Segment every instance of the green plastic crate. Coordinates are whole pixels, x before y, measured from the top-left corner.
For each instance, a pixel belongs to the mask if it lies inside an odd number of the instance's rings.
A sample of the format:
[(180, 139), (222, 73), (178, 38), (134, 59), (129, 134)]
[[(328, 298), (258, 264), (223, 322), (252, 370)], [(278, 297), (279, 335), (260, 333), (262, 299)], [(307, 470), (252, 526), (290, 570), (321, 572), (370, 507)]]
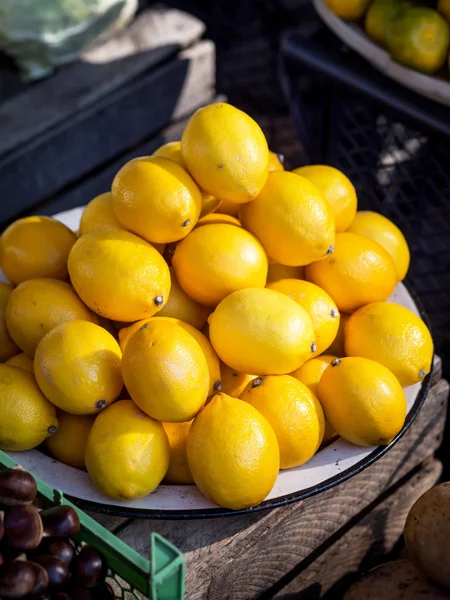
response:
[[(179, 550), (161, 536), (155, 533), (151, 533), (150, 548), (150, 562), (66, 499), (61, 492), (52, 488), (35, 476), (38, 489), (38, 495), (42, 497), (48, 505), (70, 505), (78, 512), (81, 524), (81, 530), (74, 540), (80, 543), (84, 542), (98, 549), (106, 558), (109, 568), (108, 580), (116, 593), (116, 597), (125, 600), (132, 600), (146, 598), (153, 600), (183, 600), (185, 595), (184, 586), (185, 565), (183, 557)], [(18, 465), (8, 455), (0, 450), (0, 468), (10, 468)]]

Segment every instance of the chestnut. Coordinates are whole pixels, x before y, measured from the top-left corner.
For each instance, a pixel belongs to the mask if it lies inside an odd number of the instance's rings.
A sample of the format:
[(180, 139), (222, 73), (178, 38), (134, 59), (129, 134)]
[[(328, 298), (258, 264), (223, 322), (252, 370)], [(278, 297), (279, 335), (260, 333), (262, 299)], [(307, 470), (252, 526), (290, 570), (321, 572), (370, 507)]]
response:
[(88, 588), (92, 588), (97, 586), (104, 582), (108, 570), (108, 566), (104, 557), (96, 549), (86, 544), (81, 550), (77, 557), (75, 558), (72, 569), (73, 578), (77, 586)]
[(33, 587), (30, 593), (33, 596), (37, 596), (41, 594), (48, 588), (49, 582), (49, 578), (46, 569), (42, 566), (36, 563), (30, 561), (21, 564), (27, 564), (32, 565), (35, 570), (35, 582)]
[(113, 590), (108, 583), (104, 583), (99, 586), (93, 589), (85, 588), (74, 588), (69, 591), (70, 600), (115, 600), (115, 595)]
[(71, 506), (63, 505), (46, 509), (40, 512), (40, 514), (44, 528), (44, 537), (50, 537), (69, 538), (80, 532), (80, 521), (77, 512)]
[(36, 588), (42, 592), (48, 582), (46, 571), (43, 568), (30, 562), (24, 561), (6, 561), (0, 568), (0, 596), (3, 598), (20, 598), (33, 592)]
[(48, 538), (44, 538), (38, 548), (34, 551), (33, 555), (51, 555), (57, 557), (64, 563), (69, 566), (75, 554), (74, 544), (69, 539)]
[(69, 570), (67, 565), (60, 559), (55, 556), (49, 555), (42, 555), (38, 556), (33, 556), (32, 561), (42, 566), (46, 570), (49, 582), (49, 587), (54, 588), (60, 587), (68, 581), (69, 577)]
[(43, 525), (38, 511), (32, 504), (11, 507), (5, 514), (4, 521), (4, 540), (9, 548), (18, 550), (27, 551), (35, 549), (41, 542), (43, 535)]
[(20, 505), (29, 504), (35, 500), (37, 492), (37, 485), (32, 475), (26, 471), (19, 468), (8, 468), (10, 469), (0, 470), (0, 504), (6, 507)]

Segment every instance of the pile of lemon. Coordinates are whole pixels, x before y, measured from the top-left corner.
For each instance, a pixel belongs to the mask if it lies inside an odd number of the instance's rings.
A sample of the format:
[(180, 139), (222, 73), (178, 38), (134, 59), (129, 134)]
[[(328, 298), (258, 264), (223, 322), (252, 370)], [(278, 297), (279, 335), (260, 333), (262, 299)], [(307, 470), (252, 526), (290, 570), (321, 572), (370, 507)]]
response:
[(166, 144), (152, 155), (130, 160), (115, 176), (111, 191), (94, 198), (84, 209), (78, 236), (61, 223), (48, 217), (28, 217), (15, 222), (0, 236), (0, 266), (11, 284), (0, 284), (0, 361), (0, 425), (0, 448), (11, 452), (41, 446), (56, 459), (77, 468), (86, 468), (94, 484), (105, 494), (124, 501), (149, 495), (160, 483), (194, 484), (215, 503), (232, 510), (258, 505), (270, 492), (280, 470), (304, 465), (324, 443), (339, 435), (351, 443), (366, 446), (389, 443), (402, 427), (407, 412), (403, 387), (422, 381), (430, 370), (433, 349), (430, 334), (421, 319), (404, 307), (386, 301), (409, 267), (409, 251), (404, 237), (394, 224), (380, 214), (357, 211), (356, 191), (346, 176), (332, 167), (313, 165), (286, 172), (277, 156), (270, 152), (261, 128), (249, 116), (230, 105), (221, 102), (201, 109), (190, 118), (180, 141)]

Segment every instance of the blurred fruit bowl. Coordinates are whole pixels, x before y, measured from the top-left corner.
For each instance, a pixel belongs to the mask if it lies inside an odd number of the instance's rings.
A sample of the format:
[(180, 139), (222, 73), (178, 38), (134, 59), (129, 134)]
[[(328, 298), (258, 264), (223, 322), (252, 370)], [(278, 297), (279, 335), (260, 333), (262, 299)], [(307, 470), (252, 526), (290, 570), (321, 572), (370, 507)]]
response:
[(437, 75), (427, 75), (406, 67), (394, 61), (388, 52), (370, 39), (366, 33), (357, 23), (344, 21), (331, 11), (327, 6), (325, 0), (314, 0), (314, 5), (318, 14), (323, 21), (341, 41), (368, 61), (378, 70), (388, 77), (396, 81), (400, 84), (426, 97), (445, 105), (450, 105), (450, 80)]
[[(155, 491), (142, 499), (124, 502), (107, 497), (95, 487), (87, 472), (72, 467), (59, 462), (37, 449), (19, 453), (9, 452), (7, 454), (49, 485), (58, 488), (82, 508), (117, 515), (153, 518), (204, 518), (272, 508), (300, 500), (334, 486), (358, 473), (387, 453), (414, 421), (426, 397), (429, 388), (430, 374), (422, 382), (404, 389), (407, 402), (407, 417), (402, 429), (389, 445), (377, 447), (362, 447), (351, 444), (340, 438), (320, 450), (304, 466), (280, 471), (274, 487), (264, 502), (255, 508), (232, 511), (218, 507), (204, 496), (195, 485), (159, 485)], [(389, 300), (404, 306), (425, 319), (423, 310), (404, 285), (399, 282)], [(83, 207), (56, 214), (56, 218), (74, 231), (78, 230)], [(0, 280), (4, 279), (0, 271)]]

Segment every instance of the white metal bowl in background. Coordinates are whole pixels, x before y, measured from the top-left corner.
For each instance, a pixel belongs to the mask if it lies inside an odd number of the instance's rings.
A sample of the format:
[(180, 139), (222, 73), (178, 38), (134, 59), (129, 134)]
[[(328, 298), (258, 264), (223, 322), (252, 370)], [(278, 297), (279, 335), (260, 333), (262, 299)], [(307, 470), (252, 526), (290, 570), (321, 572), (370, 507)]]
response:
[[(76, 499), (101, 504), (106, 512), (119, 513), (127, 510), (131, 512), (135, 509), (141, 510), (147, 513), (155, 511), (155, 516), (163, 516), (170, 518), (171, 513), (182, 514), (186, 519), (190, 516), (198, 516), (199, 511), (211, 516), (218, 507), (201, 494), (195, 486), (161, 485), (151, 494), (144, 498), (130, 502), (122, 502), (105, 496), (94, 486), (86, 472), (65, 465), (37, 450), (23, 452), (7, 453), (15, 460), (51, 486)], [(300, 467), (281, 471), (272, 490), (267, 499), (269, 504), (276, 504), (284, 498), (318, 486), (323, 488), (333, 485), (332, 481), (346, 472), (358, 470), (358, 466), (368, 462), (376, 447), (359, 447), (339, 439), (317, 453), (308, 463)], [(419, 314), (417, 307), (404, 285), (398, 283), (390, 300), (406, 307)], [(78, 229), (83, 208), (78, 208), (60, 213), (54, 216), (73, 230)], [(421, 385), (417, 384), (405, 389), (409, 414), (421, 389)], [(0, 279), (5, 279), (0, 271)]]
[(445, 105), (450, 105), (450, 80), (445, 80), (438, 76), (426, 75), (403, 66), (393, 60), (387, 51), (372, 41), (358, 25), (344, 21), (334, 14), (326, 5), (325, 0), (314, 0), (315, 9), (325, 24), (348, 46), (363, 57), (382, 73), (406, 87), (420, 94)]

